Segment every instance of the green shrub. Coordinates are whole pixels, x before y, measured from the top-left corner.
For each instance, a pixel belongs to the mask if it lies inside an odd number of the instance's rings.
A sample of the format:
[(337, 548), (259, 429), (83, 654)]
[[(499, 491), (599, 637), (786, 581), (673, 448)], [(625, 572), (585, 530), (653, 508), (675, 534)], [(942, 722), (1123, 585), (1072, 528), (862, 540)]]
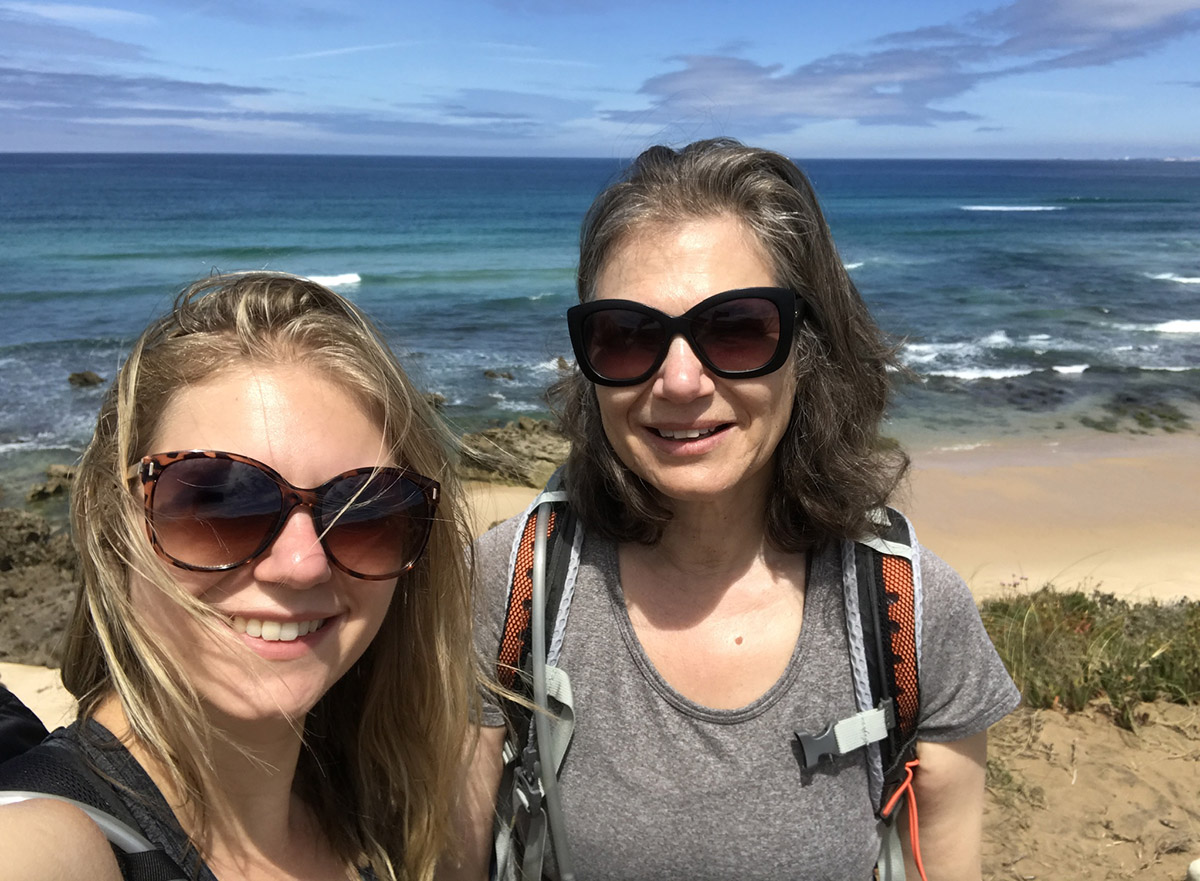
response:
[(1155, 601), (1131, 604), (1107, 593), (1059, 592), (1049, 585), (1031, 594), (988, 600), (980, 605), (984, 624), (1029, 707), (1054, 707), (1077, 711), (1096, 699), (1107, 699), (1114, 708), (1119, 725), (1133, 729), (1136, 703), (1161, 699), (1188, 704), (1200, 701), (1200, 601), (1186, 600), (1164, 604)]

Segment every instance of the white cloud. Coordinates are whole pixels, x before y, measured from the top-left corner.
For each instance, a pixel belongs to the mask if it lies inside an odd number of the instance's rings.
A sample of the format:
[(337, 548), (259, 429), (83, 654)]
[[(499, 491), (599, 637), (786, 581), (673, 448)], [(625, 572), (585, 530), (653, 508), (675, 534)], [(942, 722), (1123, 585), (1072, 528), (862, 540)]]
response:
[(345, 47), (314, 51), (279, 57), (273, 60), (281, 61), (303, 60), (363, 53), (406, 47), (411, 47), (418, 44), (414, 41), (405, 41), (392, 42)]
[(145, 14), (107, 7), (54, 3), (8, 2), (0, 4), (0, 9), (62, 23), (76, 25), (116, 24), (129, 25), (147, 25), (155, 23), (154, 17)]
[(787, 70), (783, 64), (763, 64), (732, 56), (689, 56), (682, 59), (683, 67), (648, 79), (639, 90), (652, 101), (648, 109), (610, 111), (606, 117), (614, 121), (669, 124), (704, 115), (724, 118), (737, 127), (758, 135), (790, 131), (814, 121), (848, 119), (864, 124), (932, 125), (940, 122), (978, 120), (977, 114), (946, 107), (948, 101), (962, 97), (979, 84), (999, 78), (1041, 70), (1103, 66), (1145, 54), (1189, 32), (1200, 30), (1200, 0), (1017, 0), (1002, 7), (943, 25), (885, 35), (874, 42), (877, 50), (829, 55)]

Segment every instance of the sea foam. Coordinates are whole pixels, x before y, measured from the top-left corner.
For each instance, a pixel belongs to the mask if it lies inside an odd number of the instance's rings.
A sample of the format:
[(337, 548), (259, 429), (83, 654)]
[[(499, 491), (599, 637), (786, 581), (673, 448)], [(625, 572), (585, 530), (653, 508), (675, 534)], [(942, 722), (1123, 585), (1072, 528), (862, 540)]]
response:
[(1064, 210), (1063, 206), (1046, 206), (1034, 205), (1012, 206), (986, 205), (964, 205), (960, 206), (960, 210), (982, 212), (1042, 212), (1059, 211)]
[(1030, 368), (965, 368), (954, 370), (939, 370), (929, 371), (928, 375), (954, 378), (969, 381), (984, 379), (1009, 379), (1027, 375), (1033, 372)]
[(1192, 277), (1180, 276), (1173, 273), (1160, 273), (1158, 274), (1147, 274), (1147, 277), (1156, 280), (1164, 280), (1182, 284), (1200, 284), (1200, 277)]
[(357, 273), (344, 273), (342, 274), (324, 276), (314, 275), (309, 277), (310, 280), (326, 287), (343, 287), (357, 285), (361, 283), (361, 276)]
[(1187, 334), (1200, 333), (1200, 320), (1188, 320), (1178, 319), (1165, 322), (1151, 327), (1151, 330), (1162, 333), (1179, 334)]

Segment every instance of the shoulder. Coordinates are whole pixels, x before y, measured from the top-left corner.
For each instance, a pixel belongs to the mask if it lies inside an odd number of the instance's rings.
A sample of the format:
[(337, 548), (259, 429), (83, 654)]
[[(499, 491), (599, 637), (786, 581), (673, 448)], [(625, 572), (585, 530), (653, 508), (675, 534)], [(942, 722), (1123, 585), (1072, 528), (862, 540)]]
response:
[(58, 881), (120, 881), (121, 876), (113, 851), (98, 826), (78, 807), (57, 799), (39, 798), (0, 807), (0, 862), (13, 877), (37, 881), (43, 879)]
[(526, 519), (523, 513), (498, 523), (474, 541), (474, 553), (476, 580), (479, 588), (486, 591), (498, 590), (497, 584), (507, 587), (514, 537)]
[(493, 526), (475, 540), (474, 545), (476, 555), (490, 557), (500, 553), (507, 555), (511, 548), (513, 540), (517, 531), (525, 521), (525, 513), (523, 512)]

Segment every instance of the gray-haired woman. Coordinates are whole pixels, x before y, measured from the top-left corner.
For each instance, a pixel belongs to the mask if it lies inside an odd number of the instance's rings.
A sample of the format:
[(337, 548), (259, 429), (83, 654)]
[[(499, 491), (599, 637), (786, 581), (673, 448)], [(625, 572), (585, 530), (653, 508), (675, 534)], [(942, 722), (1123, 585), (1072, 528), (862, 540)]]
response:
[[(869, 878), (880, 850), (880, 834), (868, 790), (867, 750), (859, 749), (807, 770), (793, 752), (796, 733), (854, 713), (855, 704), (838, 547), (877, 529), (871, 513), (887, 503), (908, 462), (878, 439), (894, 356), (842, 265), (812, 189), (796, 165), (776, 153), (719, 140), (646, 151), (595, 201), (583, 224), (578, 280), (580, 302), (568, 315), (579, 370), (553, 390), (573, 445), (565, 471), (565, 489), (586, 535), (558, 666), (570, 674), (576, 728), (558, 782), (568, 841), (578, 879)], [(921, 552), (923, 645), (916, 796), (928, 879), (979, 878), (986, 728), (1013, 709), (1020, 698), (988, 640), (966, 585), (939, 558)], [(460, 870), (483, 877), (495, 809), (503, 823), (512, 810), (507, 792), (495, 803), (504, 719), (498, 708), (489, 708), (463, 808), (468, 848)], [(516, 520), (479, 539), (480, 653), (494, 663), (500, 638)]]

